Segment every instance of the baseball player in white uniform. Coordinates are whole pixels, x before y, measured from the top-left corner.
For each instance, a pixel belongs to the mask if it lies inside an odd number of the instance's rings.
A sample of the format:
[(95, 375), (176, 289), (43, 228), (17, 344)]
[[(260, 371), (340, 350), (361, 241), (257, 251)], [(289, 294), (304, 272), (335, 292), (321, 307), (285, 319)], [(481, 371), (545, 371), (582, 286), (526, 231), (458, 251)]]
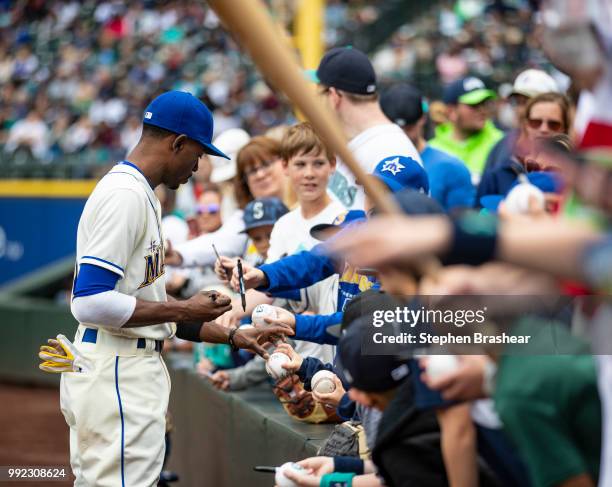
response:
[(198, 166), (198, 158), (205, 153), (225, 157), (211, 142), (213, 127), (212, 116), (204, 104), (188, 93), (172, 91), (161, 95), (151, 102), (144, 113), (142, 138), (126, 159), (115, 166), (100, 181), (86, 203), (78, 226), (76, 266), (71, 309), (79, 324), (74, 343), (74, 351), (88, 367), (79, 373), (63, 374), (61, 382), (61, 409), (70, 428), (71, 463), (77, 486), (153, 486), (157, 484), (164, 456), (165, 418), (170, 390), (170, 378), (160, 354), (163, 341), (176, 333), (190, 339), (229, 343), (234, 347), (249, 348), (265, 355), (260, 344), (271, 334), (288, 333), (284, 330), (270, 328), (265, 331), (227, 329), (208, 322), (231, 309), (230, 298), (215, 292), (201, 293), (186, 301), (167, 300), (165, 288), (164, 263), (164, 239), (161, 229), (161, 208), (153, 190), (160, 183), (174, 189), (186, 182)]

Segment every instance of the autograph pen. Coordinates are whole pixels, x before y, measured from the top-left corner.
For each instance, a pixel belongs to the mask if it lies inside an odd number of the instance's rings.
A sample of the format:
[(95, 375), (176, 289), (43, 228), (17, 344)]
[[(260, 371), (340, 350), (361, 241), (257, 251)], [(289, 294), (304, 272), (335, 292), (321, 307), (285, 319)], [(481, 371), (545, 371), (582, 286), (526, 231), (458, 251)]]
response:
[[(221, 258), (213, 242), (212, 247), (213, 249), (220, 264), (221, 264)], [(223, 269), (225, 269), (225, 273), (228, 280), (228, 281), (231, 280), (231, 275), (230, 271), (226, 268)]]
[(244, 311), (246, 312), (246, 295), (243, 272), (242, 264), (240, 259), (238, 259), (237, 264), (239, 280), (239, 288), (241, 299), (241, 303)]

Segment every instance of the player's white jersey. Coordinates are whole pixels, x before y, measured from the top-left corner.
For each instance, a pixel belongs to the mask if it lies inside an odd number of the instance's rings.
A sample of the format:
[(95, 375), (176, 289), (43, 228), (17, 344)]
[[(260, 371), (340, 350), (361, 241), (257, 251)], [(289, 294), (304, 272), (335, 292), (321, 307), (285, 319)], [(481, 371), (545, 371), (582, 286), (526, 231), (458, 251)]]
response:
[[(76, 273), (83, 263), (96, 265), (117, 273), (120, 277), (114, 290), (143, 300), (162, 302), (167, 300), (165, 286), (163, 236), (161, 226), (161, 206), (152, 189), (144, 176), (137, 168), (127, 164), (118, 164), (112, 168), (96, 186), (86, 203), (78, 225), (77, 240), (77, 260)], [(118, 335), (162, 340), (171, 336), (174, 331), (174, 325), (167, 323), (131, 328), (119, 328), (104, 327), (106, 331)], [(88, 326), (99, 327), (94, 323), (81, 323)]]

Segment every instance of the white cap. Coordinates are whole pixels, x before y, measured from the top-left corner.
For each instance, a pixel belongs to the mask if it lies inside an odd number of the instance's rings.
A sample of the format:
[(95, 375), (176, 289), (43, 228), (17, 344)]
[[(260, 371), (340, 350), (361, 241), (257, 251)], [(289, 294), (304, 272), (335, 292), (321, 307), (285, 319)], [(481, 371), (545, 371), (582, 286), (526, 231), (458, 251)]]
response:
[(218, 135), (214, 140), (214, 145), (227, 155), (231, 159), (226, 159), (214, 156), (209, 156), (213, 167), (211, 178), (211, 182), (218, 183), (228, 180), (235, 176), (236, 172), (236, 158), (238, 151), (249, 142), (250, 138), (249, 134), (242, 129), (236, 128), (231, 128)]
[(548, 74), (541, 70), (533, 69), (529, 69), (520, 73), (515, 80), (511, 94), (520, 94), (531, 98), (543, 93), (552, 92), (559, 92), (559, 88), (555, 80)]

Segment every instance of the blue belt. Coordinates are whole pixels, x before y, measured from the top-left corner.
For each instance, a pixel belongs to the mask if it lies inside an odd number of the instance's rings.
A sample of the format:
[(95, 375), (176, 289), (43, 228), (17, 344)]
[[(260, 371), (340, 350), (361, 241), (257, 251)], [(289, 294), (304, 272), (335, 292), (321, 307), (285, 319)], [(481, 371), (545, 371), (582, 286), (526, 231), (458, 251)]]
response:
[[(91, 328), (86, 328), (81, 341), (84, 342), (93, 343), (97, 343), (98, 330)], [(146, 338), (137, 338), (137, 349), (146, 349)], [(159, 340), (155, 340), (155, 352), (161, 352), (163, 348), (163, 341)]]

